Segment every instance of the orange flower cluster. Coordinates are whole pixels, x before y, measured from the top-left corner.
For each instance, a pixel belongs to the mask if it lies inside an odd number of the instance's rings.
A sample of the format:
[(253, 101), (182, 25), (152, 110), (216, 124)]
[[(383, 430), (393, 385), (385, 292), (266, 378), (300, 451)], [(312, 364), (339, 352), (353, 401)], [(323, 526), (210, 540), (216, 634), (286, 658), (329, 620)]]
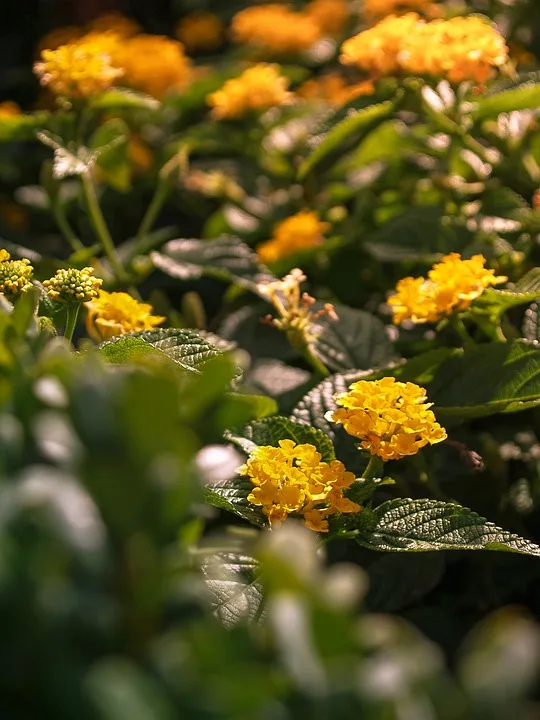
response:
[(224, 119), (233, 119), (241, 117), (250, 112), (260, 112), (290, 102), (292, 95), (288, 90), (288, 80), (280, 74), (280, 65), (261, 63), (248, 69), (238, 77), (227, 81), (221, 89), (209, 95), (207, 102), (213, 109), (212, 113), (215, 118)]
[(264, 263), (273, 263), (283, 258), (305, 249), (320, 246), (324, 241), (323, 233), (331, 226), (327, 223), (320, 221), (318, 214), (313, 211), (304, 210), (286, 219), (278, 224), (275, 229), (272, 238), (257, 247), (258, 255)]
[(178, 24), (176, 30), (176, 35), (189, 53), (194, 53), (200, 51), (210, 51), (215, 50), (220, 47), (223, 41), (224, 33), (224, 27), (223, 23), (217, 16), (212, 13), (206, 12), (194, 12), (182, 19)]
[(393, 16), (386, 18), (373, 27), (360, 33), (343, 44), (340, 60), (343, 64), (355, 66), (375, 77), (386, 75), (406, 74), (411, 75), (429, 75), (456, 83), (468, 80), (485, 84), (508, 60), (508, 49), (503, 37), (491, 23), (477, 16), (457, 17), (447, 20), (439, 19), (427, 22), (413, 12), (399, 17)]

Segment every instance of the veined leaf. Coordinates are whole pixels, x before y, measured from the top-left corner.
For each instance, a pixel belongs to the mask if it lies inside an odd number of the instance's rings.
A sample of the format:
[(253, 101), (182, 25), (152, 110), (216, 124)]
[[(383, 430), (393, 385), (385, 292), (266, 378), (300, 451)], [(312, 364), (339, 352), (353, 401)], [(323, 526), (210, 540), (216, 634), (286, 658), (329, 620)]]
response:
[(371, 127), (376, 126), (393, 112), (395, 105), (394, 101), (385, 101), (357, 111), (352, 111), (346, 118), (339, 122), (323, 137), (310, 155), (304, 161), (299, 168), (298, 175), (299, 179), (303, 180), (319, 163), (336, 150), (354, 135), (359, 134)]
[(256, 447), (266, 445), (277, 446), (280, 440), (289, 439), (299, 444), (306, 443), (314, 445), (321, 454), (323, 461), (328, 462), (335, 459), (334, 447), (330, 438), (323, 431), (283, 416), (276, 416), (255, 421), (246, 426), (241, 433), (228, 432), (226, 438), (242, 449), (246, 454), (250, 454)]
[(540, 309), (539, 305), (536, 301), (526, 310), (522, 330), (524, 339), (531, 343), (538, 343), (540, 340)]
[(504, 289), (488, 288), (484, 292), (475, 302), (475, 306), (493, 308), (499, 315), (512, 307), (529, 303), (540, 296), (540, 268), (533, 268), (520, 279), (514, 288)]
[(179, 329), (156, 329), (127, 334), (116, 337), (101, 344), (99, 348), (111, 363), (126, 363), (147, 352), (147, 347), (152, 352), (158, 352), (162, 353), (184, 369), (193, 372), (199, 372), (199, 368), (206, 362), (214, 357), (221, 356), (223, 352), (200, 335), (195, 330)]
[(540, 547), (519, 536), (501, 529), (469, 509), (456, 504), (424, 499), (399, 498), (385, 502), (373, 510), (366, 509), (357, 515), (359, 532), (357, 543), (374, 550), (406, 552), (419, 552), (437, 550), (492, 550), (521, 553), (540, 557)]
[(203, 574), (207, 587), (210, 592), (214, 613), (226, 627), (232, 627), (242, 621), (254, 620), (260, 615), (263, 598), (262, 590), (256, 581), (256, 575), (258, 564), (255, 559), (239, 552), (226, 551), (214, 553), (204, 558), (201, 565)]
[(155, 267), (172, 277), (187, 280), (197, 279), (203, 276), (209, 276), (237, 284), (253, 291), (258, 283), (274, 280), (274, 276), (259, 262), (256, 254), (238, 238), (227, 236), (213, 240), (179, 239), (168, 242), (160, 252), (152, 252), (151, 257)]
[(253, 486), (249, 478), (236, 475), (229, 479), (220, 481), (204, 488), (203, 490), (204, 500), (212, 506), (232, 513), (252, 524), (261, 527), (265, 525), (266, 519), (259, 507), (253, 505), (246, 499), (253, 488)]

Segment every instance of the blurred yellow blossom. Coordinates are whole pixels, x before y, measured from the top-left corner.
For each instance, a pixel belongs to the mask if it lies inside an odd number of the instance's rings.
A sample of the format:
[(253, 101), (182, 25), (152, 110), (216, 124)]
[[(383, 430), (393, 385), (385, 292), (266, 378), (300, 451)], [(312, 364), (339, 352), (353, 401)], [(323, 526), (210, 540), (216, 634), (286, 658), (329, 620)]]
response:
[(185, 55), (183, 45), (176, 40), (163, 36), (141, 34), (125, 40), (118, 44), (114, 54), (114, 62), (116, 66), (122, 68), (124, 74), (123, 83), (135, 89), (149, 94), (158, 99), (162, 98), (167, 92), (185, 89), (192, 81), (192, 68), (189, 60)]
[(420, 19), (416, 13), (409, 13), (400, 17), (392, 16), (386, 18), (373, 27), (360, 33), (346, 41), (342, 46), (340, 62), (346, 65), (353, 65), (374, 77), (397, 74), (401, 69), (399, 55), (402, 49), (404, 39), (415, 31)]
[(343, 76), (336, 72), (330, 72), (316, 78), (312, 78), (304, 82), (296, 91), (298, 96), (307, 101), (319, 101), (324, 102), (332, 106), (337, 107), (351, 101), (357, 97), (374, 94), (375, 90), (373, 81), (369, 80), (364, 81), (353, 84), (348, 84), (343, 77)]
[(286, 333), (292, 345), (299, 348), (305, 348), (314, 342), (323, 330), (316, 325), (316, 320), (320, 317), (326, 315), (334, 320), (338, 319), (333, 304), (327, 303), (318, 311), (312, 310), (316, 300), (307, 293), (301, 293), (300, 286), (307, 278), (300, 269), (294, 268), (283, 279), (257, 284), (257, 292), (270, 302), (278, 313), (278, 317), (273, 319), (271, 315), (266, 316), (265, 321)]
[(319, 24), (315, 19), (306, 13), (294, 11), (286, 5), (276, 3), (247, 8), (237, 13), (233, 18), (231, 28), (233, 40), (238, 43), (248, 44), (267, 51), (280, 54), (293, 54), (307, 50), (319, 40), (322, 34)]
[(341, 33), (344, 29), (350, 17), (349, 0), (312, 0), (306, 7), (305, 13), (318, 24), (322, 35), (335, 35)]
[(192, 53), (200, 51), (210, 51), (215, 50), (221, 46), (224, 38), (224, 24), (215, 14), (208, 12), (195, 12), (188, 15), (179, 22), (176, 29), (176, 35), (186, 48), (187, 52)]
[(342, 425), (347, 433), (360, 440), (360, 447), (385, 461), (398, 459), (415, 454), (426, 445), (438, 443), (446, 439), (447, 433), (436, 420), (423, 388), (413, 383), (404, 383), (396, 381), (394, 377), (387, 377), (373, 381), (363, 380), (352, 384), (347, 392), (335, 395), (334, 399), (338, 408), (325, 414), (326, 419)]
[(324, 241), (323, 233), (329, 229), (330, 225), (320, 220), (317, 212), (304, 210), (278, 223), (271, 238), (257, 247), (257, 252), (261, 260), (266, 263), (273, 263), (283, 258), (305, 249), (320, 246)]
[(138, 301), (126, 293), (120, 292), (111, 293), (101, 290), (97, 298), (84, 304), (88, 311), (86, 323), (86, 328), (89, 335), (99, 342), (106, 340), (118, 335), (145, 330), (150, 330), (161, 324), (167, 318), (152, 315), (153, 306)]
[(33, 268), (29, 260), (25, 258), (18, 260), (12, 260), (10, 254), (4, 249), (0, 249), (0, 293), (1, 293), (11, 298), (29, 290), (33, 286), (30, 280), (33, 273)]
[(239, 77), (229, 80), (217, 91), (209, 95), (208, 102), (213, 109), (212, 114), (215, 118), (232, 119), (241, 117), (250, 112), (258, 112), (290, 102), (293, 96), (288, 90), (288, 80), (280, 74), (280, 65), (260, 63), (243, 72)]
[(76, 303), (87, 302), (99, 296), (99, 289), (103, 281), (93, 275), (94, 267), (86, 267), (82, 269), (70, 268), (60, 268), (53, 277), (43, 282), (49, 296), (54, 300), (61, 302)]
[(75, 99), (85, 99), (93, 97), (109, 89), (124, 72), (113, 63), (113, 53), (116, 43), (116, 36), (104, 34), (90, 34), (71, 44), (61, 46), (54, 50), (43, 50), (41, 54), (42, 61), (34, 64), (34, 71), (39, 78), (42, 85), (50, 89), (54, 94)]
[(467, 260), (462, 260), (458, 253), (451, 253), (445, 257), (428, 272), (428, 279), (407, 277), (397, 283), (396, 292), (390, 295), (387, 301), (393, 310), (393, 321), (397, 325), (408, 319), (417, 324), (436, 322), (449, 314), (466, 310), (475, 298), (479, 297), (487, 287), (506, 282), (506, 276), (495, 276), (495, 271), (484, 267), (486, 260), (482, 255), (475, 255)]
[(338, 513), (352, 513), (361, 511), (361, 506), (342, 495), (355, 481), (354, 474), (346, 470), (344, 465), (338, 460), (323, 463), (321, 455), (312, 444), (297, 444), (291, 440), (286, 439), (279, 441), (279, 447), (261, 446), (255, 449), (245, 464), (238, 469), (238, 473), (249, 478), (254, 486), (247, 498), (249, 502), (261, 508), (272, 526), (292, 515), (303, 517), (305, 523), (308, 528), (317, 532), (328, 532), (329, 528), (327, 517)]
[(468, 80), (483, 84), (508, 62), (508, 50), (504, 38), (490, 22), (478, 16), (456, 17), (449, 20), (433, 20), (427, 23), (415, 13), (408, 13), (402, 16), (389, 16), (371, 28), (360, 33), (343, 44), (340, 60), (343, 64), (353, 65), (374, 77), (397, 74), (430, 75), (456, 83)]
[(363, 11), (365, 16), (369, 19), (378, 20), (390, 15), (400, 15), (405, 14), (411, 11), (427, 14), (431, 16), (439, 10), (439, 6), (435, 4), (434, 0), (364, 0), (363, 5)]
[(134, 20), (118, 12), (110, 12), (99, 16), (88, 24), (88, 30), (99, 33), (104, 32), (112, 32), (122, 38), (127, 38), (132, 37), (140, 32), (141, 26)]
[(403, 38), (399, 59), (403, 70), (406, 74), (423, 75), (431, 75), (444, 78), (451, 82), (474, 81), (478, 83), (484, 83), (493, 77), (499, 69), (508, 62), (508, 48), (503, 37), (492, 23), (478, 16), (456, 17), (449, 20), (437, 20), (427, 23), (419, 23), (412, 34)]
[(0, 119), (4, 118), (13, 117), (17, 116), (21, 114), (21, 110), (18, 104), (12, 101), (5, 101), (0, 103)]
[(44, 50), (55, 50), (61, 46), (69, 44), (77, 41), (85, 34), (83, 28), (74, 25), (72, 26), (66, 26), (54, 29), (40, 39), (37, 49), (39, 54)]

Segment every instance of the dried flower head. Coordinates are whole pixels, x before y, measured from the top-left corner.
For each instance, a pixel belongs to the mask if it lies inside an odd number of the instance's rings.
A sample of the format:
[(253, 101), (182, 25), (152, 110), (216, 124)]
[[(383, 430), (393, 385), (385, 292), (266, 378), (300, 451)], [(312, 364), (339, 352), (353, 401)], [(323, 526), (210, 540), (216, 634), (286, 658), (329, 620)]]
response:
[(89, 335), (99, 342), (104, 341), (116, 336), (139, 331), (152, 329), (161, 324), (167, 318), (152, 315), (153, 306), (138, 301), (126, 293), (116, 292), (111, 293), (101, 290), (95, 298), (86, 303), (87, 313), (86, 328)]
[(212, 114), (215, 118), (226, 119), (233, 119), (241, 117), (250, 112), (261, 112), (273, 107), (282, 105), (291, 101), (292, 95), (288, 90), (288, 80), (280, 74), (280, 65), (261, 63), (248, 69), (238, 77), (227, 81), (221, 89), (209, 95), (208, 103), (213, 109)]
[(185, 89), (191, 82), (193, 78), (193, 71), (189, 60), (185, 55), (183, 45), (176, 40), (163, 36), (141, 34), (119, 43), (114, 54), (114, 62), (116, 66), (122, 68), (124, 74), (123, 83), (135, 89), (149, 94), (158, 99), (162, 98), (169, 92)]
[(273, 263), (283, 258), (305, 249), (320, 246), (324, 241), (323, 233), (330, 227), (329, 223), (320, 221), (318, 214), (312, 211), (304, 210), (279, 223), (275, 228), (272, 237), (257, 248), (258, 255), (264, 263)]
[(394, 377), (385, 377), (380, 380), (355, 382), (350, 386), (348, 392), (337, 394), (334, 399), (339, 408), (324, 415), (328, 420), (342, 425), (347, 433), (360, 440), (360, 447), (385, 461), (399, 459), (403, 457), (416, 454), (424, 446), (441, 442), (447, 437), (446, 432), (436, 420), (424, 389), (410, 382), (404, 383), (396, 381)]
[(319, 337), (321, 330), (316, 324), (317, 319), (325, 315), (337, 321), (337, 316), (332, 304), (326, 303), (321, 310), (313, 311), (315, 299), (307, 293), (301, 293), (300, 288), (301, 283), (307, 279), (300, 269), (295, 268), (281, 280), (258, 284), (257, 291), (270, 302), (277, 311), (279, 317), (273, 318), (269, 314), (265, 320), (287, 334), (292, 346), (303, 348), (311, 344)]
[(10, 255), (5, 249), (0, 249), (0, 292), (10, 298), (14, 297), (29, 290), (33, 286), (30, 280), (33, 273), (33, 268), (29, 260), (25, 258), (20, 260), (12, 260)]
[(387, 301), (393, 310), (393, 321), (397, 325), (408, 319), (417, 324), (436, 322), (444, 317), (467, 309), (475, 299), (481, 295), (487, 287), (507, 282), (506, 276), (496, 276), (495, 271), (484, 267), (486, 260), (482, 255), (475, 255), (467, 260), (462, 260), (458, 253), (451, 253), (445, 257), (428, 272), (428, 278), (421, 277), (417, 278), (408, 277), (398, 281), (395, 293), (391, 294)]
[(109, 89), (124, 72), (115, 65), (113, 58), (113, 54), (117, 41), (117, 36), (110, 34), (89, 34), (70, 44), (63, 45), (54, 50), (43, 50), (41, 54), (42, 61), (34, 64), (34, 71), (39, 78), (42, 85), (47, 87), (56, 95), (63, 96), (74, 99), (87, 99), (100, 94)]
[(176, 28), (176, 34), (178, 38), (183, 44), (189, 53), (193, 53), (201, 51), (210, 51), (215, 50), (222, 45), (224, 36), (224, 24), (215, 14), (208, 12), (195, 12), (188, 15), (179, 22)]
[(86, 267), (82, 269), (70, 268), (57, 270), (56, 274), (51, 278), (43, 282), (43, 284), (51, 298), (59, 302), (76, 303), (87, 302), (97, 297), (99, 293), (99, 289), (103, 281), (93, 275), (93, 267)]
[(342, 492), (350, 487), (355, 480), (354, 474), (347, 471), (341, 461), (333, 460), (328, 463), (322, 461), (321, 455), (312, 444), (297, 444), (291, 440), (280, 440), (279, 447), (267, 446), (257, 447), (243, 466), (237, 470), (240, 475), (249, 477), (255, 487), (248, 496), (248, 501), (261, 508), (271, 525), (281, 522), (291, 515), (302, 516), (307, 527), (318, 532), (328, 532), (328, 517), (338, 513), (349, 513), (360, 512), (361, 506), (345, 497)]
[(306, 13), (293, 11), (286, 5), (276, 3), (247, 8), (239, 12), (233, 17), (231, 29), (234, 42), (251, 45), (268, 53), (283, 54), (294, 54), (306, 51), (314, 45), (320, 38), (322, 33), (318, 22)]

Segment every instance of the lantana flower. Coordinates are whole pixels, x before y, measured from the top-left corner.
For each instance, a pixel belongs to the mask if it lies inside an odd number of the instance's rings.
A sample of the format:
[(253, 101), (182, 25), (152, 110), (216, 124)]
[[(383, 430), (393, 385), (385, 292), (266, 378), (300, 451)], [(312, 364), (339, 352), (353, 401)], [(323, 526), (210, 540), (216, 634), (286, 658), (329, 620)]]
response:
[(241, 117), (250, 112), (261, 112), (273, 107), (282, 105), (291, 101), (293, 96), (288, 90), (288, 79), (281, 75), (279, 65), (273, 64), (260, 63), (248, 69), (238, 77), (227, 81), (221, 89), (209, 95), (208, 104), (213, 108), (212, 115), (219, 119), (233, 119)]
[(88, 302), (98, 297), (100, 287), (104, 280), (93, 276), (93, 267), (86, 267), (82, 269), (70, 268), (60, 268), (53, 277), (43, 282), (49, 296), (54, 300), (59, 302), (74, 303)]
[(480, 296), (487, 287), (507, 282), (506, 276), (495, 276), (495, 270), (484, 268), (486, 260), (480, 253), (464, 261), (458, 253), (451, 253), (446, 256), (428, 272), (428, 278), (420, 277), (406, 277), (397, 283), (396, 290), (387, 300), (393, 311), (393, 321), (396, 325), (408, 320), (418, 324), (436, 322), (453, 313), (466, 310), (476, 298)]
[(396, 381), (394, 377), (386, 377), (379, 380), (371, 381), (363, 380), (352, 384), (346, 392), (333, 396), (338, 409), (325, 413), (326, 420), (342, 425), (347, 433), (360, 440), (360, 447), (385, 461), (398, 459), (418, 453), (420, 449), (429, 444), (433, 445), (446, 439), (447, 435), (445, 429), (437, 422), (431, 407), (433, 403), (428, 403), (425, 389), (413, 383)]
[(329, 223), (323, 222), (319, 219), (318, 212), (304, 210), (279, 223), (275, 228), (272, 237), (267, 241), (258, 246), (257, 251), (262, 261), (266, 263), (273, 263), (281, 259), (304, 249), (320, 246), (324, 241), (323, 233), (330, 227)]
[(134, 332), (153, 329), (165, 321), (165, 317), (152, 315), (153, 306), (138, 301), (126, 293), (120, 292), (111, 293), (101, 290), (96, 298), (86, 303), (87, 313), (86, 327), (89, 335), (99, 342), (104, 341), (116, 336)]
[(361, 506), (344, 496), (344, 491), (348, 489), (355, 480), (355, 475), (347, 471), (340, 461), (323, 462), (321, 455), (312, 444), (297, 444), (291, 440), (285, 439), (278, 442), (280, 447), (262, 446), (255, 449), (245, 464), (237, 470), (239, 474), (248, 477), (254, 486), (247, 498), (250, 503), (259, 507), (269, 520), (270, 525), (274, 525), (284, 520), (290, 515), (302, 517), (307, 527), (318, 532), (329, 532), (328, 517), (337, 513), (351, 513), (360, 512)]
[(31, 277), (33, 273), (33, 268), (29, 260), (25, 258), (18, 260), (12, 260), (10, 254), (4, 249), (0, 249), (0, 292), (10, 298), (10, 299), (32, 288)]
[(214, 14), (209, 12), (194, 12), (183, 18), (178, 24), (176, 28), (176, 35), (189, 53), (201, 51), (210, 51), (215, 50), (220, 47), (223, 41), (224, 33), (224, 25), (220, 18)]
[(295, 11), (283, 4), (273, 3), (247, 8), (237, 13), (233, 18), (231, 27), (233, 40), (238, 43), (248, 44), (264, 51), (279, 54), (293, 54), (303, 52), (312, 47), (320, 38), (322, 34), (319, 22), (314, 18), (303, 12)]

